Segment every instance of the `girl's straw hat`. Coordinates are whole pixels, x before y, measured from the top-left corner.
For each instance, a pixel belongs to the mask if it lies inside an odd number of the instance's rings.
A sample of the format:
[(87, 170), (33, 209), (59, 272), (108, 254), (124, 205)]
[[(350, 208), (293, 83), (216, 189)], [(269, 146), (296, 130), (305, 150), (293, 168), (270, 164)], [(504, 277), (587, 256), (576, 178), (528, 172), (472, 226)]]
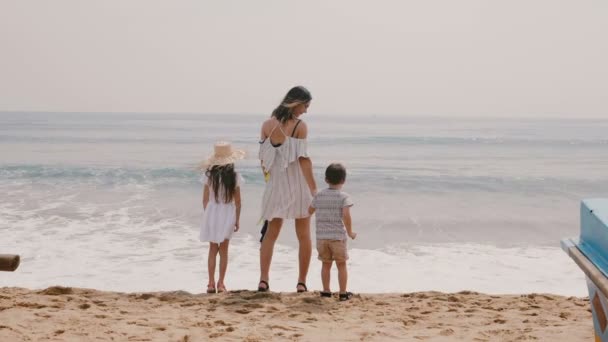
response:
[(200, 164), (200, 167), (204, 169), (211, 166), (231, 164), (232, 163), (243, 158), (245, 154), (245, 152), (241, 150), (236, 150), (232, 148), (230, 142), (220, 141), (215, 143), (214, 148), (214, 154)]

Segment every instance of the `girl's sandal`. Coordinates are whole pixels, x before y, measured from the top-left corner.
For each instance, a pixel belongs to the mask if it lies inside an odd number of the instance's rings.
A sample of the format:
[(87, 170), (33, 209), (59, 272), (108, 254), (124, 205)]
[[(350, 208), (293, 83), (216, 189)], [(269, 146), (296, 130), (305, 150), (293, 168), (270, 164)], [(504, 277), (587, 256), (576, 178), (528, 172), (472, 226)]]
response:
[[(269, 290), (269, 284), (268, 282), (264, 280), (260, 280), (258, 287), (258, 292), (268, 292)], [(261, 286), (262, 284), (266, 286), (263, 287)]]
[(228, 292), (225, 286), (226, 285), (220, 285), (218, 284), (217, 288), (217, 292), (220, 293)]
[(209, 294), (215, 294), (216, 292), (216, 288), (212, 285), (208, 285), (207, 288), (206, 292)]
[(332, 293), (331, 292), (327, 292), (321, 291), (320, 293), (320, 297), (326, 297), (330, 298), (332, 297)]
[[(298, 282), (296, 288), (297, 286), (297, 293), (301, 293), (309, 291), (307, 289), (307, 288), (306, 284), (302, 282)], [(303, 289), (301, 288), (300, 287), (300, 286), (304, 288)]]
[(339, 300), (342, 301), (346, 301), (352, 298), (353, 297), (353, 293), (349, 292), (345, 292), (347, 293), (340, 293), (339, 296)]

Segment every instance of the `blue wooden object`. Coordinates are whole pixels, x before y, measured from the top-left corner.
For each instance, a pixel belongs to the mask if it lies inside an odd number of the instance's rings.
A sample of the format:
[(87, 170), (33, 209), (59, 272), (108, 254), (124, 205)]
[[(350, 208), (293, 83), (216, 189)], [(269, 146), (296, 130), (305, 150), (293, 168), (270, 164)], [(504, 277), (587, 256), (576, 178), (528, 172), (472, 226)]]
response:
[(581, 224), (579, 239), (565, 239), (561, 241), (561, 246), (585, 273), (593, 317), (596, 342), (608, 342), (608, 223), (608, 199), (588, 199), (581, 202), (580, 215)]

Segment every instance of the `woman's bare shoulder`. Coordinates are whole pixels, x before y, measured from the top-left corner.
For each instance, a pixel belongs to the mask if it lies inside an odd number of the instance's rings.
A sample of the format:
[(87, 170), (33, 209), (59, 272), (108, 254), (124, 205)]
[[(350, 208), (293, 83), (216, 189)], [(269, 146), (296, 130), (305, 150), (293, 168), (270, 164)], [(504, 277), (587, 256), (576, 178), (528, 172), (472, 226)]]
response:
[(306, 123), (304, 120), (300, 120), (300, 121), (294, 133), (294, 137), (299, 139), (303, 139), (307, 138), (308, 128)]
[(273, 117), (266, 119), (262, 124), (262, 128), (265, 128), (273, 126), (278, 121)]

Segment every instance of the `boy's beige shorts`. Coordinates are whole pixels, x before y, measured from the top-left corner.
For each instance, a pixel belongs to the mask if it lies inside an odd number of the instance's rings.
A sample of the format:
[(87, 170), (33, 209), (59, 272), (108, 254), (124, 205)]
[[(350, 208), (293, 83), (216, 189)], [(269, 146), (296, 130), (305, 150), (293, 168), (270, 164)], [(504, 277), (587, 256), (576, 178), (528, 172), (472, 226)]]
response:
[(345, 262), (348, 258), (347, 245), (346, 240), (317, 240), (318, 259), (324, 262), (329, 262), (333, 261), (340, 262)]

